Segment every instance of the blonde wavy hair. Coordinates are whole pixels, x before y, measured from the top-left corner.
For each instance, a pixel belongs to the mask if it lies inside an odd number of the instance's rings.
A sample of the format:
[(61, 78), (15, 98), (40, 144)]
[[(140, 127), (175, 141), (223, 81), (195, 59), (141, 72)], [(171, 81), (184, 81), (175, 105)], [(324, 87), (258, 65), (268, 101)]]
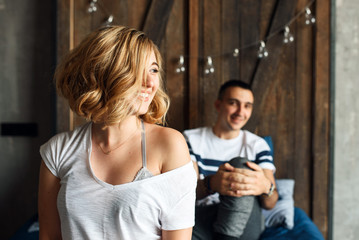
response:
[(156, 45), (142, 32), (135, 29), (123, 26), (109, 26), (95, 31), (90, 34), (75, 48), (66, 56), (56, 69), (55, 76), (56, 88), (59, 94), (66, 98), (72, 111), (80, 116), (97, 123), (103, 123), (106, 125), (111, 125), (120, 122), (127, 117), (139, 111), (133, 108), (143, 83), (147, 81), (145, 72), (147, 67), (146, 65), (152, 52), (154, 52), (160, 71), (159, 78), (160, 82), (159, 87), (146, 113), (140, 116), (143, 120), (150, 123), (165, 124), (165, 117), (169, 107), (169, 98), (164, 89), (162, 77), (162, 58)]

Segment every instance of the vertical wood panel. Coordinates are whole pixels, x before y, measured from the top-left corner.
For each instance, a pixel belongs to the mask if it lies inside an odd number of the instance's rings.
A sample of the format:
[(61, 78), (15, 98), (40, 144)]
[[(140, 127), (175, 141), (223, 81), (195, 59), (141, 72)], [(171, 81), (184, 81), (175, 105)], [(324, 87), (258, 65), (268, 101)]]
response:
[(152, 0), (150, 7), (149, 5), (149, 10), (147, 14), (143, 29), (143, 30), (152, 41), (158, 46), (160, 46), (164, 35), (165, 35), (167, 23), (169, 16), (170, 15), (174, 0)]
[(189, 27), (188, 25), (189, 32), (189, 81), (188, 85), (189, 99), (188, 104), (189, 102), (188, 108), (189, 112), (188, 117), (189, 115), (189, 121), (188, 128), (194, 128), (199, 126), (199, 74), (198, 58), (199, 56), (199, 0), (189, 0)]
[[(89, 2), (85, 0), (78, 0), (76, 1), (74, 0), (74, 7), (73, 26), (74, 30), (73, 37), (73, 47), (72, 45), (70, 49), (71, 49), (77, 46), (85, 37), (88, 34), (93, 30), (97, 28), (97, 27), (98, 26), (94, 27), (95, 23), (91, 20), (97, 15), (102, 13), (98, 9), (98, 11), (93, 13), (89, 13), (87, 10), (89, 5)], [(70, 114), (70, 128), (71, 130), (80, 125), (86, 122), (84, 118), (78, 116), (71, 111)]]
[(238, 79), (240, 70), (239, 65), (239, 56), (234, 58), (233, 51), (235, 48), (239, 48), (240, 44), (239, 37), (240, 21), (239, 19), (240, 17), (238, 10), (239, 9), (237, 0), (228, 0), (226, 1), (222, 1), (222, 7), (221, 20), (222, 26), (221, 43), (222, 49), (221, 51), (223, 56), (222, 58), (221, 75), (222, 82), (226, 81), (230, 79)]
[[(128, 23), (132, 22), (130, 20), (129, 22), (130, 15), (129, 17), (130, 11), (129, 11), (131, 3), (129, 6), (128, 0), (116, 1), (116, 2), (115, 6), (113, 6), (109, 5), (109, 2), (113, 2), (111, 0), (107, 0), (103, 2), (106, 7), (106, 10), (109, 13), (107, 14), (112, 14), (114, 18), (113, 24), (118, 25), (127, 25), (125, 26), (134, 27)], [(132, 2), (136, 1), (134, 0), (130, 1)], [(109, 7), (106, 6), (111, 6)]]
[(74, 0), (74, 47), (78, 45), (84, 38), (84, 37), (92, 31), (94, 27), (93, 28), (94, 23), (92, 22), (92, 18), (97, 15), (102, 13), (98, 9), (96, 12), (90, 13), (87, 10), (89, 6), (89, 2), (86, 0)]
[[(271, 29), (270, 26), (273, 19), (272, 19), (274, 15), (273, 14), (276, 10), (277, 5), (280, 4), (279, 1), (280, 0), (262, 0), (260, 1), (259, 2), (259, 8), (261, 13), (260, 18), (259, 18), (257, 23), (262, 31), (260, 33), (260, 39), (264, 39), (268, 34)], [(290, 0), (293, 1), (297, 1), (295, 0)]]
[[(294, 93), (295, 89), (295, 66), (292, 64), (280, 64), (271, 84), (267, 86), (269, 89), (268, 98), (263, 109), (261, 120), (258, 127), (258, 133), (261, 135), (270, 135), (273, 137), (274, 147), (274, 161), (277, 169), (276, 174), (276, 178), (294, 178), (294, 173), (293, 162), (297, 160), (294, 153), (294, 141), (293, 137), (295, 132), (295, 122), (293, 121), (295, 114), (295, 97)], [(289, 62), (293, 62), (295, 58), (295, 49), (293, 44), (283, 46), (283, 53), (280, 60), (281, 63)]]
[[(188, 54), (186, 51), (187, 47), (186, 45), (187, 35), (185, 25), (186, 24), (184, 12), (185, 12), (186, 8), (183, 1), (175, 1), (167, 25), (166, 34), (164, 40), (166, 41), (161, 45), (165, 47), (161, 51), (164, 58), (166, 71), (165, 74), (167, 90), (171, 100), (171, 104), (167, 118), (169, 126), (181, 131), (188, 127), (187, 122), (188, 117), (186, 108), (187, 106), (187, 91), (188, 61)], [(186, 72), (176, 73), (176, 68), (178, 67), (180, 55), (184, 56)], [(170, 51), (166, 51), (166, 49), (171, 49)]]
[(126, 11), (127, 18), (125, 22), (121, 23), (125, 25), (141, 30), (144, 28), (145, 21), (148, 10), (151, 3), (151, 0), (126, 0), (126, 4), (121, 12)]
[(329, 67), (330, 69), (330, 38), (328, 33), (330, 32), (330, 2), (323, 0), (318, 0), (315, 5), (315, 9), (319, 9), (315, 13), (317, 19), (316, 24), (317, 29), (315, 39), (315, 54), (314, 97), (314, 111), (315, 113), (313, 121), (313, 159), (314, 163), (313, 170), (313, 199), (312, 203), (313, 207), (313, 220), (322, 232), (326, 238), (327, 237), (328, 227), (328, 202), (329, 192), (328, 188), (329, 184), (329, 148), (330, 144), (329, 140), (330, 118), (329, 98), (330, 84)]
[[(311, 213), (311, 209), (310, 205), (312, 188), (311, 190), (312, 172), (311, 145), (312, 141), (311, 136), (312, 102), (312, 77), (313, 67), (312, 60), (313, 55), (312, 50), (313, 50), (312, 35), (313, 30), (312, 26), (306, 26), (304, 22), (305, 20), (303, 15), (295, 22), (296, 32), (297, 32), (295, 44), (297, 51), (296, 78), (295, 109), (295, 123), (296, 127), (295, 136), (295, 151), (296, 161), (293, 161), (294, 168), (296, 169), (295, 174), (296, 184), (294, 197), (298, 207), (301, 207), (310, 217)], [(305, 0), (298, 0), (297, 12), (302, 10), (309, 2)]]
[[(296, 170), (294, 167), (293, 162), (298, 160), (294, 152), (294, 139), (296, 126), (294, 122), (296, 109), (295, 108), (295, 64), (280, 64), (277, 75), (275, 78), (278, 79), (278, 88), (282, 90), (282, 91), (275, 94), (280, 100), (278, 107), (278, 115), (276, 137), (276, 152), (281, 164), (278, 170), (281, 178), (289, 178), (294, 179), (294, 173)], [(295, 62), (296, 53), (295, 45), (292, 43), (283, 47), (281, 63)], [(297, 180), (301, 182), (301, 179)]]
[[(73, 5), (71, 4), (73, 0), (58, 0), (57, 3), (57, 37), (58, 41), (57, 48), (57, 62), (59, 62), (68, 51), (70, 48), (70, 41), (72, 41), (70, 23), (73, 21), (71, 12), (73, 11)], [(59, 132), (67, 131), (70, 127), (70, 111), (67, 102), (64, 98), (58, 96), (56, 102), (57, 108), (56, 131)]]
[(245, 0), (243, 1), (239, 1), (240, 21), (240, 29), (239, 33), (240, 37), (240, 44), (243, 48), (240, 52), (240, 79), (244, 81), (250, 85), (252, 78), (257, 61), (257, 55), (258, 45), (254, 44), (260, 39), (260, 29), (259, 20), (261, 15), (260, 6), (260, 1)]
[(268, 87), (270, 83), (274, 78), (274, 74), (277, 70), (278, 67), (283, 44), (281, 35), (275, 33), (285, 25), (294, 15), (295, 5), (295, 1), (279, 0), (277, 6), (275, 10), (274, 17), (272, 23), (270, 27), (269, 36), (273, 36), (266, 42), (267, 49), (273, 53), (271, 54), (270, 52), (268, 57), (260, 60), (253, 79), (252, 84), (252, 89), (254, 92), (257, 97), (255, 105), (256, 107), (252, 114), (251, 121), (247, 123), (247, 128), (253, 131), (257, 128), (259, 123), (260, 117), (267, 99), (268, 93)]
[(202, 59), (201, 63), (204, 68), (205, 65), (207, 60), (206, 57), (211, 55), (215, 69), (214, 73), (208, 74), (204, 74), (204, 69), (202, 67), (200, 74), (200, 84), (201, 88), (200, 94), (201, 120), (200, 125), (205, 126), (212, 126), (216, 119), (216, 113), (214, 110), (214, 103), (217, 97), (217, 92), (221, 83), (221, 63), (222, 59), (221, 52), (222, 47), (221, 36), (222, 29), (221, 20), (221, 1), (213, 0), (205, 0), (203, 3), (203, 34), (202, 38), (203, 48), (203, 55), (204, 59)]

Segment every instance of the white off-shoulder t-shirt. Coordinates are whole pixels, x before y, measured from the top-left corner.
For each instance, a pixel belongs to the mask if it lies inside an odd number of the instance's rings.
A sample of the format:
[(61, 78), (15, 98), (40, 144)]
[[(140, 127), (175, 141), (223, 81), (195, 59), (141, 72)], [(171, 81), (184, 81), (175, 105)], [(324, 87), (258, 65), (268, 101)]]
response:
[(197, 178), (192, 162), (171, 171), (145, 179), (119, 185), (112, 185), (102, 181), (95, 176), (91, 168), (90, 160), (91, 146), (91, 123), (88, 123), (70, 132), (60, 133), (52, 138), (40, 148), (40, 153), (46, 165), (53, 175), (59, 178), (61, 186), (58, 196), (57, 204), (61, 222), (62, 239), (113, 239), (132, 240), (144, 239), (148, 240), (155, 239), (161, 239), (161, 230), (177, 230), (192, 227), (194, 223), (195, 191)]

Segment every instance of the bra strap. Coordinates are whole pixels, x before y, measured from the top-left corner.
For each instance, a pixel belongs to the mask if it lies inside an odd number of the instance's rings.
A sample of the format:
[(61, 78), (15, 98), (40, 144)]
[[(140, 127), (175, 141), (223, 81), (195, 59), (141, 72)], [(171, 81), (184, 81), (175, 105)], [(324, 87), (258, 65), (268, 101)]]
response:
[(141, 143), (142, 157), (143, 167), (146, 167), (147, 163), (146, 158), (146, 141), (145, 128), (144, 123), (142, 118), (141, 120), (141, 124), (142, 128), (141, 135)]

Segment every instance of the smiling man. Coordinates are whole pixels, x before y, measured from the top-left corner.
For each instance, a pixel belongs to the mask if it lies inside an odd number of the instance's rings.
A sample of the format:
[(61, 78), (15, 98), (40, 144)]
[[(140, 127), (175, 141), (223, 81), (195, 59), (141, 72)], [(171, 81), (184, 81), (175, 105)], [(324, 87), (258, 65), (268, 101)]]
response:
[(254, 102), (254, 97), (249, 85), (239, 80), (230, 80), (222, 85), (214, 105), (218, 115), (214, 126), (194, 129), (184, 131), (190, 151), (191, 157), (197, 168), (198, 176), (196, 210), (196, 222), (193, 232), (192, 240), (229, 239), (259, 239), (260, 235), (264, 228), (263, 217), (261, 213), (261, 208), (270, 209), (274, 207), (278, 199), (278, 195), (275, 188), (274, 172), (275, 168), (269, 146), (264, 139), (248, 131), (242, 129), (251, 116)]

